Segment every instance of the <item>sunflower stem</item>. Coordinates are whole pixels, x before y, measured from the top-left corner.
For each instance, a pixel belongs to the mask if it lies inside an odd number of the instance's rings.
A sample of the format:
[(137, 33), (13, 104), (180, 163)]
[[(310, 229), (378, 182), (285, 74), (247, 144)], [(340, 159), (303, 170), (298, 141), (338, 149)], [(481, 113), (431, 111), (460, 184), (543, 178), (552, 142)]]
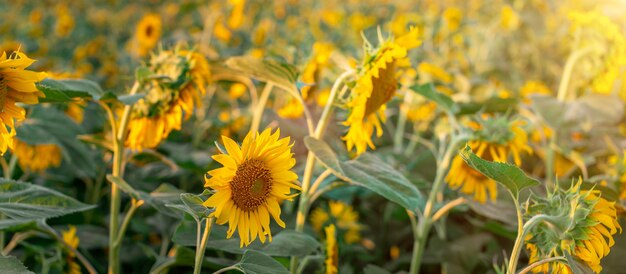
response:
[(202, 230), (202, 222), (197, 222), (198, 226), (197, 227), (197, 233), (196, 250), (194, 270), (194, 274), (200, 274), (201, 272), (202, 264), (206, 247), (213, 223), (215, 219), (211, 217), (206, 219), (206, 223), (204, 231), (201, 238), (200, 237)]
[(517, 195), (515, 195), (509, 191), (511, 195), (514, 202), (517, 216), (518, 231), (514, 246), (510, 257), (509, 262), (507, 274), (515, 274), (519, 257), (524, 239), (524, 234), (525, 234), (522, 214)]
[[(120, 230), (119, 223), (119, 218), (121, 203), (121, 195), (120, 190), (115, 184), (111, 184), (111, 195), (109, 233), (109, 261), (108, 274), (118, 274), (120, 270), (119, 253), (121, 245), (121, 241), (117, 242), (118, 237), (123, 238), (123, 234), (118, 235)], [(113, 137), (113, 158), (112, 175), (118, 177), (123, 178), (124, 145), (126, 136), (126, 128), (130, 119), (132, 105), (125, 105), (119, 126), (120, 127), (113, 131), (116, 133)], [(136, 80), (129, 94), (132, 95), (139, 91), (140, 83)], [(116, 124), (111, 121), (112, 126)]]
[(398, 154), (402, 153), (403, 142), (403, 138), (405, 133), (407, 118), (408, 109), (408, 105), (413, 99), (413, 92), (409, 92), (405, 94), (404, 101), (400, 108), (396, 130), (394, 134), (394, 152)]
[[(302, 180), (302, 190), (300, 194), (295, 230), (299, 232), (303, 232), (305, 220), (309, 209), (309, 190), (310, 186), (316, 159), (315, 155), (310, 150), (308, 153)], [(347, 78), (354, 74), (354, 70), (348, 70), (343, 73), (337, 78), (332, 87), (327, 101), (321, 116), (314, 131), (311, 131), (311, 136), (317, 139), (321, 139), (330, 120), (334, 106), (334, 102), (337, 97), (338, 92), (341, 85)], [(298, 258), (292, 255), (290, 265), (290, 272), (293, 274), (297, 274), (298, 264)], [(302, 102), (305, 108), (306, 109), (304, 102)]]
[(444, 178), (450, 164), (453, 153), (461, 142), (466, 141), (468, 136), (463, 134), (461, 135), (453, 136), (445, 152), (437, 162), (438, 162), (435, 180), (424, 209), (424, 212), (418, 222), (412, 220), (412, 224), (414, 232), (414, 244), (410, 270), (410, 274), (417, 274), (419, 271), (427, 239), (434, 220), (433, 214), (433, 210), (437, 197), (442, 192)]
[(564, 261), (567, 259), (566, 258), (562, 256), (557, 256), (559, 257), (552, 257), (540, 260), (534, 263), (529, 265), (520, 271), (518, 274), (525, 274), (531, 272), (531, 270), (543, 264), (555, 261)]
[(255, 135), (257, 131), (258, 132), (262, 118), (265, 107), (270, 95), (274, 85), (270, 82), (267, 82), (262, 92), (257, 105), (256, 106), (254, 111), (252, 123), (250, 128), (250, 132)]

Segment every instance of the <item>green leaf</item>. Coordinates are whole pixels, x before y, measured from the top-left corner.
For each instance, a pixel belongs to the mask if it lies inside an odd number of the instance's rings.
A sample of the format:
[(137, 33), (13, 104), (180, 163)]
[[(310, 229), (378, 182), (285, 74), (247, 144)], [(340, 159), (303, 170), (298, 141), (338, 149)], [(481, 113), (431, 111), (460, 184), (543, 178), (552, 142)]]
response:
[(437, 91), (432, 83), (427, 83), (429, 84), (417, 85), (410, 88), (416, 92), (433, 101), (447, 112), (454, 114), (460, 111), (459, 107), (451, 98), (444, 94)]
[(32, 110), (31, 114), (27, 120), (17, 127), (17, 139), (31, 145), (44, 144), (54, 144), (60, 147), (62, 153), (63, 159), (73, 167), (77, 172), (85, 174), (89, 176), (95, 176), (96, 166), (95, 152), (89, 148), (86, 144), (78, 140), (77, 136), (83, 134), (84, 130), (77, 124), (67, 116), (60, 111), (52, 107), (34, 106)]
[(96, 205), (87, 205), (63, 194), (51, 189), (40, 186), (27, 183), (4, 179), (0, 179), (0, 212), (12, 219), (19, 220), (36, 220), (56, 217), (68, 214), (91, 209)]
[(138, 190), (134, 188), (122, 178), (108, 174), (106, 178), (110, 182), (114, 184), (118, 187), (125, 193), (137, 200), (142, 200), (147, 204), (151, 206), (161, 213), (165, 214), (172, 217), (176, 217), (180, 218), (180, 214), (176, 211), (172, 209), (181, 206), (183, 206), (180, 198), (182, 191), (168, 184), (162, 184), (156, 189), (150, 193)]
[(472, 152), (471, 147), (467, 146), (460, 152), (460, 155), (468, 165), (488, 177), (499, 183), (512, 192), (516, 197), (522, 189), (540, 184), (540, 182), (535, 179), (529, 177), (518, 167), (511, 164), (487, 161), (482, 159)]
[(400, 173), (380, 159), (368, 153), (362, 154), (359, 158), (345, 162), (341, 162), (329, 146), (324, 142), (313, 138), (307, 137), (304, 143), (320, 162), (332, 171), (335, 176), (347, 182), (362, 186), (409, 210), (415, 210), (424, 206), (424, 198), (415, 185), (408, 180)]
[(34, 272), (28, 270), (23, 264), (23, 263), (13, 256), (0, 256), (0, 273), (11, 274), (33, 274)]
[(239, 56), (237, 57), (232, 57), (225, 61), (227, 66), (235, 70), (239, 71), (248, 76), (264, 82), (272, 82), (283, 87), (295, 89), (298, 74), (297, 69), (293, 66), (272, 60), (259, 59), (249, 56)]
[(325, 142), (309, 136), (306, 136), (304, 140), (305, 145), (316, 157), (326, 168), (330, 169), (339, 174), (343, 174), (344, 173), (340, 165), (339, 160), (337, 156), (331, 147)]
[(363, 273), (366, 274), (389, 274), (392, 272), (387, 271), (387, 270), (375, 265), (369, 264), (363, 269)]
[(45, 94), (45, 98), (40, 98), (40, 102), (66, 102), (71, 101), (75, 98), (91, 97), (97, 100), (105, 93), (98, 84), (92, 81), (84, 79), (74, 79), (56, 80), (49, 78), (47, 78), (37, 83), (36, 82), (36, 87)]
[(249, 274), (265, 274), (269, 273), (278, 274), (289, 274), (288, 270), (281, 264), (275, 260), (271, 257), (261, 252), (252, 250), (247, 250), (244, 254), (240, 262), (235, 265), (244, 273)]
[(263, 252), (269, 255), (276, 256), (282, 256), (286, 257), (291, 256), (305, 256), (310, 254), (319, 248), (320, 244), (315, 238), (305, 233), (292, 230), (283, 230), (277, 234), (269, 244), (265, 245), (262, 249)]
[(204, 201), (197, 195), (189, 193), (184, 193), (180, 194), (181, 205), (165, 205), (173, 208), (180, 210), (189, 214), (197, 221), (201, 221), (201, 220), (209, 217), (214, 210), (206, 207), (203, 204)]

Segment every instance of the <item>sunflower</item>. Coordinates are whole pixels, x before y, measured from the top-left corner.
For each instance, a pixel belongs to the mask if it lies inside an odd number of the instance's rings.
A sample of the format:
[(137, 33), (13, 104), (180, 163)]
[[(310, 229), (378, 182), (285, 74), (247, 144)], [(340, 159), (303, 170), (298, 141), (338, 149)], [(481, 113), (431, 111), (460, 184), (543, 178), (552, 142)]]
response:
[(338, 249), (336, 237), (336, 230), (335, 225), (331, 224), (324, 228), (326, 236), (326, 258), (325, 262), (326, 270), (326, 274), (338, 274)]
[[(554, 193), (550, 193), (546, 199), (534, 199), (534, 204), (529, 206), (527, 212), (528, 217), (540, 214), (562, 218), (567, 218), (568, 223), (562, 226), (562, 232), (557, 232), (545, 223), (538, 224), (531, 229), (526, 239), (526, 246), (528, 250), (531, 264), (542, 259), (569, 254), (573, 255), (575, 259), (584, 264), (596, 273), (602, 272), (601, 259), (609, 254), (611, 248), (615, 243), (613, 235), (621, 231), (621, 227), (617, 221), (617, 214), (614, 202), (610, 202), (600, 196), (601, 192), (597, 190), (580, 190), (583, 181), (579, 179), (577, 183), (567, 190), (556, 189)], [(533, 273), (572, 273), (571, 269), (563, 263), (556, 262), (549, 264), (543, 264), (533, 269)]]
[(140, 56), (144, 56), (151, 50), (155, 47), (159, 40), (161, 35), (162, 30), (162, 26), (161, 17), (157, 14), (151, 13), (145, 15), (141, 19), (137, 25), (136, 30), (135, 38), (138, 44), (137, 52)]
[(205, 186), (215, 190), (214, 194), (204, 202), (204, 206), (216, 208), (212, 215), (217, 218), (216, 224), (230, 223), (226, 237), (230, 238), (237, 229), (241, 247), (250, 245), (258, 236), (263, 244), (268, 236), (272, 240), (270, 228), (270, 214), (279, 226), (284, 228), (285, 224), (280, 218), (281, 209), (280, 202), (284, 200), (291, 200), (298, 194), (291, 194), (291, 189), (301, 189), (295, 182), (298, 178), (296, 174), (291, 171), (296, 162), (291, 151), (290, 137), (279, 139), (281, 130), (276, 130), (273, 134), (269, 128), (260, 133), (249, 133), (244, 139), (241, 147), (230, 138), (222, 136), (223, 143), (226, 150), (223, 154), (214, 155), (213, 159), (223, 165), (223, 167), (209, 171), (206, 180)]
[[(76, 234), (76, 227), (71, 225), (67, 231), (62, 231), (62, 238), (63, 242), (74, 249), (78, 247), (80, 241)], [(73, 251), (69, 251), (66, 258), (67, 268), (68, 266), (67, 274), (81, 274), (82, 272), (79, 264), (75, 260), (76, 255)]]
[(0, 58), (0, 154), (3, 154), (8, 148), (13, 146), (13, 138), (16, 134), (15, 129), (15, 121), (25, 120), (25, 110), (21, 107), (17, 106), (16, 103), (34, 104), (38, 103), (39, 97), (45, 96), (36, 88), (35, 83), (42, 80), (46, 77), (46, 73), (24, 70), (36, 61), (29, 58), (23, 53), (15, 52), (8, 57), (4, 51)]
[(163, 51), (151, 58), (148, 68), (156, 75), (162, 76), (142, 84), (141, 88), (147, 95), (134, 105), (128, 127), (128, 136), (125, 144), (132, 149), (139, 150), (146, 148), (154, 148), (174, 130), (179, 130), (183, 120), (190, 117), (196, 105), (200, 103), (200, 96), (205, 93), (205, 87), (210, 78), (207, 60), (201, 55), (195, 52), (175, 50), (177, 51)]
[(303, 98), (306, 102), (313, 99), (317, 89), (319, 88), (319, 83), (321, 79), (321, 72), (328, 64), (333, 48), (332, 44), (326, 43), (316, 42), (313, 46), (313, 53), (311, 58), (304, 68), (300, 77), (300, 81), (309, 85), (302, 87), (301, 91)]
[[(467, 143), (478, 156), (489, 161), (506, 162), (509, 156), (513, 156), (514, 162), (517, 166), (521, 164), (520, 152), (533, 153), (527, 142), (527, 134), (520, 126), (520, 121), (507, 121), (505, 117), (497, 117), (478, 121), (472, 125), (475, 129), (475, 139)], [(488, 196), (490, 200), (495, 201), (497, 197), (497, 191), (496, 182), (490, 179), (467, 165), (458, 154), (453, 160), (448, 174), (446, 180), (449, 186), (453, 189), (460, 189), (461, 192), (470, 195), (474, 195), (474, 199), (481, 203), (485, 203)]]
[(413, 28), (409, 33), (394, 40), (385, 41), (375, 52), (366, 54), (363, 64), (351, 94), (351, 97), (347, 103), (350, 113), (347, 120), (342, 123), (349, 128), (347, 134), (341, 138), (346, 141), (348, 150), (355, 148), (357, 155), (365, 152), (367, 147), (376, 148), (370, 138), (376, 129), (377, 138), (383, 134), (381, 124), (386, 121), (385, 112), (386, 104), (393, 96), (397, 88), (396, 67), (406, 66), (408, 62), (406, 58), (408, 49), (420, 46), (417, 29)]
[[(24, 170), (29, 170), (35, 172), (41, 172), (50, 167), (60, 167), (62, 156), (60, 148), (54, 144), (41, 144), (31, 145), (21, 141), (16, 137), (14, 137), (13, 144), (12, 153), (17, 157), (19, 166)], [(45, 154), (45, 158), (41, 156)]]
[(359, 216), (358, 214), (351, 205), (338, 201), (329, 201), (328, 206), (329, 210), (327, 211), (320, 207), (318, 207), (311, 213), (310, 220), (311, 224), (316, 231), (321, 234), (322, 227), (323, 227), (329, 223), (335, 224), (340, 229), (344, 232), (344, 241), (349, 244), (355, 243), (361, 241), (361, 234), (360, 236), (361, 227), (358, 222)]
[(287, 119), (296, 119), (302, 117), (302, 116), (304, 112), (304, 108), (301, 103), (297, 99), (293, 98), (291, 98), (282, 106), (277, 110), (277, 114), (281, 117)]

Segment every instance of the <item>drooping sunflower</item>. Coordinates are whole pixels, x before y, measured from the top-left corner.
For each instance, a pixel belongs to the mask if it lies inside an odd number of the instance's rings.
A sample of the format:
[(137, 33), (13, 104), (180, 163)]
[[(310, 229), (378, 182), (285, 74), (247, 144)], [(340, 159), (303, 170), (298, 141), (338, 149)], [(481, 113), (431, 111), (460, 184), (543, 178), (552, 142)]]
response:
[(150, 52), (157, 44), (161, 36), (162, 29), (162, 25), (161, 18), (158, 14), (150, 13), (143, 16), (137, 25), (136, 29), (135, 38), (138, 45), (137, 52), (140, 56), (144, 56)]
[[(76, 235), (76, 227), (71, 225), (67, 231), (62, 231), (62, 238), (63, 242), (74, 249), (78, 248), (80, 240)], [(71, 250), (67, 252), (66, 262), (67, 264), (67, 274), (80, 274), (82, 273), (80, 265), (76, 261), (76, 254)]]
[(154, 148), (174, 130), (180, 130), (183, 119), (188, 119), (196, 106), (200, 103), (200, 96), (204, 94), (206, 84), (209, 80), (209, 66), (205, 58), (196, 52), (174, 50), (176, 51), (162, 51), (152, 57), (148, 65), (151, 72), (161, 77), (142, 83), (141, 90), (147, 94), (135, 104), (128, 127), (128, 136), (125, 144), (132, 149), (140, 150), (144, 148)]
[[(538, 224), (531, 229), (526, 239), (526, 246), (529, 251), (531, 264), (542, 259), (570, 254), (577, 260), (587, 266), (596, 273), (602, 272), (601, 259), (609, 254), (611, 248), (615, 243), (613, 235), (621, 231), (621, 227), (617, 221), (617, 213), (614, 203), (602, 198), (600, 190), (580, 190), (583, 181), (579, 179), (577, 183), (567, 190), (557, 189), (546, 198), (539, 198), (533, 199), (534, 203), (528, 207), (527, 216), (533, 216), (537, 214), (543, 214), (547, 216), (555, 216), (561, 219), (566, 218), (567, 223), (563, 224), (558, 232), (551, 228), (545, 223)], [(546, 263), (532, 269), (533, 273), (572, 273), (571, 269), (565, 264), (561, 262)]]
[(344, 241), (349, 244), (356, 243), (361, 240), (361, 227), (358, 222), (359, 216), (358, 214), (351, 205), (338, 201), (329, 201), (328, 206), (328, 211), (324, 210), (321, 206), (314, 209), (310, 216), (310, 220), (311, 224), (316, 231), (321, 234), (322, 232), (322, 228), (329, 224), (333, 224), (340, 229), (341, 229), (344, 234)]
[(393, 96), (397, 89), (396, 68), (408, 65), (407, 50), (419, 46), (420, 42), (417, 29), (413, 28), (409, 33), (394, 40), (389, 40), (385, 42), (376, 50), (365, 55), (364, 61), (360, 70), (349, 100), (346, 104), (350, 111), (349, 117), (342, 123), (349, 128), (347, 134), (341, 138), (346, 141), (348, 150), (355, 148), (357, 155), (365, 152), (368, 147), (376, 149), (371, 139), (375, 129), (378, 138), (383, 134), (381, 123), (386, 121), (385, 110), (386, 104)]
[(46, 77), (46, 73), (24, 70), (36, 61), (29, 58), (23, 53), (19, 52), (15, 52), (9, 56), (4, 51), (0, 58), (0, 154), (3, 154), (8, 148), (13, 146), (13, 138), (16, 134), (15, 129), (15, 121), (20, 121), (25, 119), (25, 110), (21, 107), (17, 106), (16, 103), (33, 104), (39, 103), (39, 97), (45, 96), (36, 88), (35, 83), (41, 81)]
[[(523, 152), (532, 153), (531, 149), (528, 145), (528, 140), (527, 133), (520, 127), (521, 121), (510, 121), (505, 117), (496, 117), (492, 118), (488, 117), (487, 119), (480, 119), (476, 122), (471, 124), (475, 129), (474, 138), (468, 144), (476, 154), (478, 156), (489, 161), (506, 162), (511, 155), (515, 164), (520, 166), (521, 162), (520, 153)], [(495, 201), (497, 197), (497, 191), (496, 182), (490, 179), (467, 165), (458, 154), (453, 160), (448, 174), (446, 180), (451, 189), (458, 189), (468, 195), (473, 195), (475, 200), (481, 203), (485, 203), (488, 199)]]
[[(24, 170), (29, 170), (35, 172), (41, 172), (50, 167), (56, 167), (60, 166), (62, 158), (61, 150), (56, 144), (43, 144), (31, 145), (21, 141), (16, 137), (14, 136), (12, 153), (17, 157), (19, 166)], [(41, 156), (45, 155), (45, 157)]]
[(324, 228), (326, 237), (326, 258), (325, 262), (326, 270), (326, 274), (338, 274), (338, 249), (336, 237), (336, 230), (335, 225), (331, 224)]
[(267, 237), (272, 240), (270, 228), (270, 215), (275, 220), (277, 224), (284, 228), (285, 224), (280, 217), (281, 210), (280, 203), (284, 200), (291, 200), (298, 194), (292, 194), (291, 189), (301, 190), (295, 182), (298, 177), (291, 169), (295, 165), (289, 137), (279, 139), (281, 130), (276, 130), (273, 134), (269, 128), (260, 133), (250, 133), (245, 137), (241, 146), (228, 137), (222, 136), (223, 143), (226, 150), (222, 153), (213, 156), (214, 160), (221, 163), (223, 167), (209, 171), (206, 180), (205, 186), (215, 190), (214, 194), (204, 202), (204, 206), (216, 208), (212, 215), (217, 218), (216, 223), (221, 224), (230, 223), (226, 237), (230, 238), (237, 229), (241, 246), (248, 245), (258, 237), (263, 244)]

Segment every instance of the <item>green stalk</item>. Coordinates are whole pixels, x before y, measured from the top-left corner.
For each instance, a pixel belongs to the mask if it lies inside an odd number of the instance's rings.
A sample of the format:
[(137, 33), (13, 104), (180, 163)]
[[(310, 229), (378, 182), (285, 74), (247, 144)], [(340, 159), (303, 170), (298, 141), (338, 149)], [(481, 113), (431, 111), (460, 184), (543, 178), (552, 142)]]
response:
[[(123, 237), (123, 235), (119, 236), (119, 218), (121, 203), (121, 194), (119, 189), (113, 182), (111, 186), (110, 223), (109, 232), (109, 252), (108, 257), (109, 261), (108, 274), (116, 274), (120, 273), (119, 251), (120, 251), (121, 243), (116, 241), (118, 237)], [(112, 175), (118, 177), (122, 178), (123, 174), (124, 146), (126, 135), (126, 128), (129, 122), (132, 108), (132, 105), (126, 105), (123, 111), (121, 121), (117, 129), (113, 126), (113, 154), (114, 152), (112, 171)], [(136, 80), (130, 92), (130, 95), (135, 94), (141, 85)], [(111, 121), (111, 124), (115, 126), (115, 121)]]
[(467, 139), (465, 135), (459, 135), (452, 138), (450, 143), (441, 159), (438, 163), (436, 175), (434, 183), (425, 206), (424, 212), (419, 221), (416, 230), (414, 227), (414, 245), (411, 263), (410, 272), (412, 274), (417, 274), (419, 271), (427, 239), (433, 223), (433, 210), (438, 194), (442, 192), (444, 177), (448, 169), (454, 151), (456, 151), (458, 145)]
[(250, 132), (255, 135), (257, 131), (258, 132), (262, 118), (265, 107), (270, 95), (274, 85), (270, 82), (267, 82), (266, 85), (263, 90), (260, 98), (258, 103), (255, 108), (253, 115), (253, 119), (251, 125)]
[(197, 222), (197, 232), (196, 251), (194, 269), (194, 274), (200, 274), (201, 272), (202, 264), (206, 247), (211, 230), (214, 218), (206, 218), (206, 226), (202, 235), (202, 238), (199, 237), (202, 231), (202, 222)]
[(521, 209), (518, 200), (517, 196), (510, 192), (514, 202), (516, 210), (517, 218), (518, 229), (517, 236), (515, 242), (509, 261), (508, 269), (507, 274), (515, 274), (519, 257), (524, 239), (523, 219)]
[[(305, 220), (309, 209), (309, 188), (310, 186), (316, 159), (314, 154), (310, 151), (308, 153), (302, 180), (302, 190), (299, 197), (299, 201), (295, 231), (303, 232)], [(329, 96), (322, 114), (315, 130), (311, 135), (314, 138), (319, 139), (322, 137), (329, 122), (334, 106), (334, 102), (337, 96), (340, 87), (344, 80), (353, 74), (353, 71), (346, 71), (337, 78), (331, 89)], [(298, 258), (292, 255), (290, 265), (290, 272), (293, 274), (297, 274), (298, 264)]]

